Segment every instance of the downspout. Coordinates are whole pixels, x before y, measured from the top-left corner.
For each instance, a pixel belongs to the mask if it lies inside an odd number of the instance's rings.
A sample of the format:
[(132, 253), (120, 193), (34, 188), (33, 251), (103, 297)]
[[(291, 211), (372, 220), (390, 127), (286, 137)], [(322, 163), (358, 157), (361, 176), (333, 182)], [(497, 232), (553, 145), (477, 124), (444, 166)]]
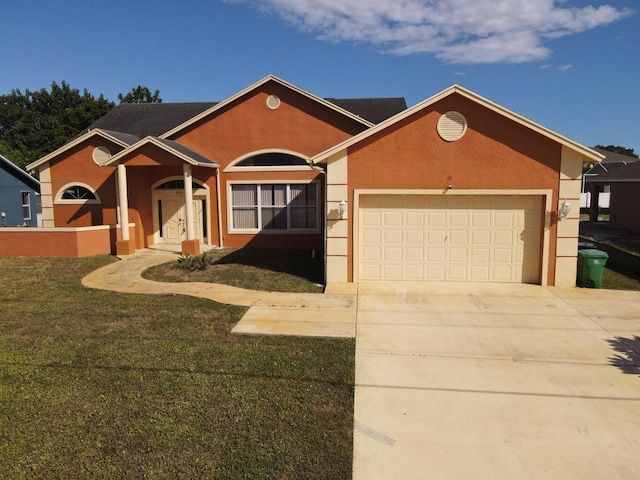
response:
[(312, 165), (311, 168), (316, 171), (324, 175), (325, 192), (324, 201), (323, 230), (323, 239), (324, 251), (323, 255), (324, 267), (324, 284), (326, 289), (327, 281), (327, 230), (328, 208), (327, 204), (328, 192), (327, 179), (326, 177), (327, 173), (325, 169), (316, 165)]
[(219, 248), (223, 248), (222, 220), (221, 198), (220, 181), (220, 172), (219, 167), (216, 172), (216, 196), (217, 206), (218, 228), (218, 242)]

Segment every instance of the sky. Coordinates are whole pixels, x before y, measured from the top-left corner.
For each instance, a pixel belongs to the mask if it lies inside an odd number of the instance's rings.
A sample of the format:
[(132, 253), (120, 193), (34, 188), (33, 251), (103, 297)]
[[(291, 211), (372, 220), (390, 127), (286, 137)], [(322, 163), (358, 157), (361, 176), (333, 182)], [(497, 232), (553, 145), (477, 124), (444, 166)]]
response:
[(318, 96), (342, 98), (405, 97), (409, 107), (456, 83), (586, 146), (617, 144), (640, 152), (640, 3), (636, 0), (140, 0), (94, 2), (71, 0), (3, 0), (0, 17), (3, 46), (0, 50), (0, 95), (14, 90), (38, 90), (65, 81), (75, 88), (117, 102), (117, 93), (126, 93), (139, 84), (159, 91), (163, 102), (221, 101), (272, 74)]

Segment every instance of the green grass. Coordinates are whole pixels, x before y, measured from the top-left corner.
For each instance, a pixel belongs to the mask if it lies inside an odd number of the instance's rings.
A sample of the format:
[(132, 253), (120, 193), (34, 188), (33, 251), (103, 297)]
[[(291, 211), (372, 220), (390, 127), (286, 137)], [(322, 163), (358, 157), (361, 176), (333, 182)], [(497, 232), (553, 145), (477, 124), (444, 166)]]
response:
[(606, 289), (621, 290), (629, 290), (640, 291), (640, 274), (611, 266), (609, 266), (604, 268), (602, 283), (602, 287)]
[(301, 250), (258, 249), (225, 249), (208, 251), (207, 256), (214, 262), (204, 270), (192, 272), (180, 269), (177, 261), (155, 266), (143, 272), (143, 277), (152, 280), (170, 282), (207, 282), (224, 284), (249, 289), (268, 291), (322, 293), (323, 273), (323, 255), (317, 255), (313, 259), (311, 251)]
[(96, 479), (144, 478), (291, 479), (339, 479), (351, 476), (354, 340), (231, 335), (229, 331), (246, 310), (189, 297), (120, 294), (83, 288), (79, 280), (90, 271), (114, 260), (107, 256), (80, 259), (0, 258), (0, 437), (0, 478), (15, 479), (53, 478)]

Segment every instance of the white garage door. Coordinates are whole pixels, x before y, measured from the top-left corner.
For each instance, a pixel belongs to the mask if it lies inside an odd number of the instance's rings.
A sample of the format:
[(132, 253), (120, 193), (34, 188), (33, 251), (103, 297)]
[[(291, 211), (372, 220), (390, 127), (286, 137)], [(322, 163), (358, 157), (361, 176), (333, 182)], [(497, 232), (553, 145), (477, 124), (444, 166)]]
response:
[(360, 197), (359, 220), (359, 240), (358, 275), (360, 280), (428, 280), (539, 283), (542, 217), (542, 197), (534, 196), (375, 195), (364, 195)]

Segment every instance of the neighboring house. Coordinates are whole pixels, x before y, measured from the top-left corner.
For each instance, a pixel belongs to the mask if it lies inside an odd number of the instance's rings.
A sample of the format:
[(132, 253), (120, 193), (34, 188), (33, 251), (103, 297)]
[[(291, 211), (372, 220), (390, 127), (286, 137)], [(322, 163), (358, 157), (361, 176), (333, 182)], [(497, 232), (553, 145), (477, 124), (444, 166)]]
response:
[[(114, 250), (127, 255), (136, 249), (164, 243), (181, 243), (183, 252), (198, 253), (202, 243), (216, 246), (302, 248), (325, 252), (327, 282), (347, 282), (369, 280), (440, 280), (522, 282), (569, 286), (575, 282), (582, 162), (599, 162), (602, 155), (479, 96), (461, 86), (453, 86), (408, 110), (403, 99), (323, 99), (271, 75), (220, 103), (120, 105), (72, 141), (27, 167), (39, 170), (43, 194), (44, 227), (76, 227), (114, 224), (131, 226), (120, 230)], [(575, 205), (567, 219), (559, 222), (556, 214), (565, 200)]]
[[(609, 226), (613, 228), (631, 231), (640, 232), (640, 211), (637, 207), (640, 202), (640, 163), (639, 159), (600, 149), (595, 149), (605, 157), (602, 163), (590, 164), (583, 173), (584, 189), (584, 195), (588, 198), (589, 216), (589, 222), (597, 222), (600, 209), (604, 206), (609, 207)], [(608, 202), (601, 202), (603, 196)]]
[(26, 172), (12, 163), (0, 154), (0, 226), (4, 227), (27, 226), (39, 226), (38, 219), (41, 213), (41, 208), (39, 199), (40, 189), (40, 185), (38, 181)]

